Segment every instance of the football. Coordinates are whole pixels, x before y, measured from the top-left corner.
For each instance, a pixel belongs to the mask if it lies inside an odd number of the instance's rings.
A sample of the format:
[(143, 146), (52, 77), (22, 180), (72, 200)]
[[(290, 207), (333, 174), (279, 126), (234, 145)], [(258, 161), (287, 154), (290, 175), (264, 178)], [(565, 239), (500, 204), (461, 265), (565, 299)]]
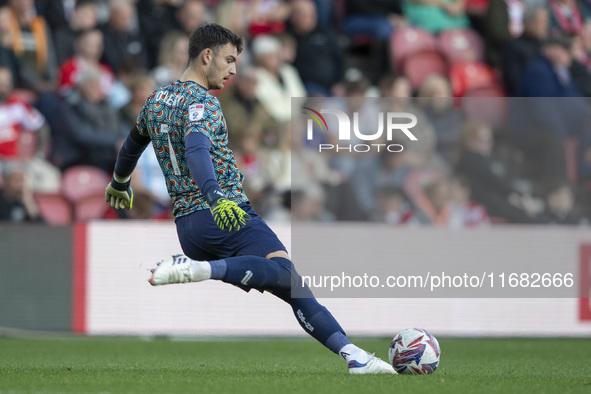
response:
[(424, 329), (413, 328), (403, 330), (394, 337), (389, 348), (389, 360), (396, 371), (400, 374), (430, 374), (434, 372), (438, 365), (440, 360), (440, 348), (437, 339)]

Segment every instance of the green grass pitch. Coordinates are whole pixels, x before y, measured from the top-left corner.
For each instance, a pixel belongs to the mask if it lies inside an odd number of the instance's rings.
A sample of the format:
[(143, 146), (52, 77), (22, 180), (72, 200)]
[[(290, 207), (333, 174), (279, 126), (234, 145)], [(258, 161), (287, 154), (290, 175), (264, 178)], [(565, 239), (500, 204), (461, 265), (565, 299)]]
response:
[[(440, 339), (442, 354), (441, 364), (434, 374), (427, 376), (349, 376), (343, 361), (311, 339), (218, 339), (194, 341), (174, 341), (165, 339), (145, 340), (129, 338), (78, 337), (57, 339), (34, 339), (0, 338), (0, 393), (270, 393), (277, 394), (300, 393), (519, 393), (591, 393), (591, 339)], [(359, 339), (355, 343), (387, 359), (388, 339)]]

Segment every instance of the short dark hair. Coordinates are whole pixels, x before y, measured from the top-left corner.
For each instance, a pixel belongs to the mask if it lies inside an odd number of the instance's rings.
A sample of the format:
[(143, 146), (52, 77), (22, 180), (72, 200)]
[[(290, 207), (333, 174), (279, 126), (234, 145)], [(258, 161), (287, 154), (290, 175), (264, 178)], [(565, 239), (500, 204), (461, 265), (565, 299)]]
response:
[(202, 51), (209, 48), (215, 53), (223, 46), (230, 43), (236, 47), (238, 54), (242, 53), (243, 47), (243, 42), (242, 38), (228, 29), (216, 24), (208, 24), (198, 28), (190, 35), (189, 48), (189, 59), (192, 61), (197, 58)]

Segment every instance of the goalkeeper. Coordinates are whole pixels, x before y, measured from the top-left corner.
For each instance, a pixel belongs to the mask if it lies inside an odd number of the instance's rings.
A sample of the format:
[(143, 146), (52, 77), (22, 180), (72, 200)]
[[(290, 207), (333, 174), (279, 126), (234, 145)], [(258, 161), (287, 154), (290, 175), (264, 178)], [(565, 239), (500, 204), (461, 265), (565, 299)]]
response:
[(230, 77), (236, 73), (236, 60), (242, 49), (242, 38), (219, 25), (211, 24), (196, 29), (190, 37), (189, 64), (180, 80), (158, 89), (149, 96), (138, 117), (136, 126), (131, 130), (118, 155), (113, 179), (106, 189), (105, 198), (116, 209), (132, 209), (133, 198), (130, 178), (139, 157), (151, 141), (166, 181), (166, 185), (173, 202), (173, 209), (179, 240), (184, 253), (162, 262), (152, 272), (151, 285), (159, 285), (200, 281), (210, 279), (220, 280), (239, 287), (246, 291), (253, 289), (270, 292), (291, 306), (298, 322), (306, 332), (347, 361), (350, 374), (396, 373), (389, 364), (351, 344), (343, 330), (326, 308), (319, 304), (295, 270), (284, 247), (275, 234), (250, 206), (243, 190), (243, 175), (238, 169), (232, 152), (228, 147), (228, 129), (218, 101), (208, 90), (222, 88)]

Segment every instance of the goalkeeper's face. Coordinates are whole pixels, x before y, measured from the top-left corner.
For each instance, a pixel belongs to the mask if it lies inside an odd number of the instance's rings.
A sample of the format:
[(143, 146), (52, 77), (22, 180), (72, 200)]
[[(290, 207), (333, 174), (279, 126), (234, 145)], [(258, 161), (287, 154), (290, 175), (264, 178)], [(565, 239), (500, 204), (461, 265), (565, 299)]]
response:
[(228, 43), (212, 52), (212, 57), (208, 67), (206, 77), (207, 75), (208, 88), (211, 90), (219, 89), (223, 88), (227, 80), (231, 77), (236, 74), (236, 62), (238, 55), (237, 48), (233, 45)]

